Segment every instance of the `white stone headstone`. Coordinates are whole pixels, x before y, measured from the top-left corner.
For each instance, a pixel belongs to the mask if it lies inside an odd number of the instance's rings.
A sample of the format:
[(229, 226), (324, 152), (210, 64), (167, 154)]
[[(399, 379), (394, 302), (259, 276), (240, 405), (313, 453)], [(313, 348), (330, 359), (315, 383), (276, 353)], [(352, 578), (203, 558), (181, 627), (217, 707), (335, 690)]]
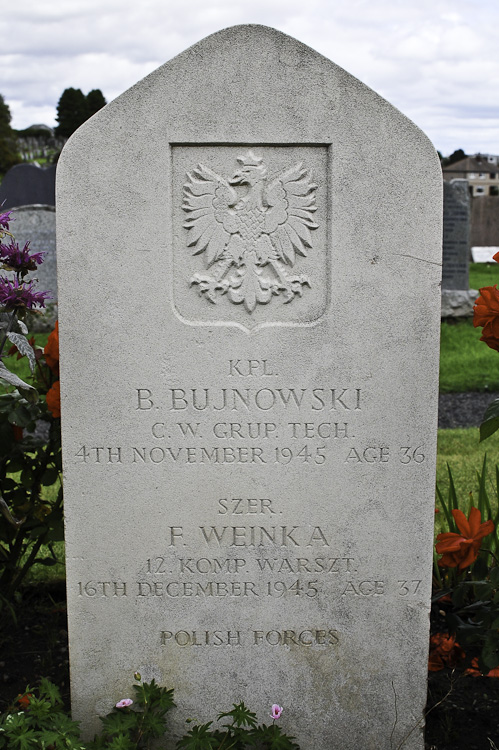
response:
[(303, 44), (271, 28), (241, 25), (210, 36), (155, 71), (84, 124), (67, 144), (58, 167), (59, 286), (68, 599), (73, 709), (89, 734), (99, 728), (97, 717), (129, 694), (134, 671), (176, 690), (173, 732), (184, 733), (187, 716), (205, 722), (242, 700), (268, 723), (271, 703), (283, 705), (282, 729), (296, 736), (303, 750), (326, 748), (422, 748), (422, 714), (425, 702), (434, 509), (441, 250), (442, 182), (438, 158), (426, 136), (401, 113), (345, 71)]

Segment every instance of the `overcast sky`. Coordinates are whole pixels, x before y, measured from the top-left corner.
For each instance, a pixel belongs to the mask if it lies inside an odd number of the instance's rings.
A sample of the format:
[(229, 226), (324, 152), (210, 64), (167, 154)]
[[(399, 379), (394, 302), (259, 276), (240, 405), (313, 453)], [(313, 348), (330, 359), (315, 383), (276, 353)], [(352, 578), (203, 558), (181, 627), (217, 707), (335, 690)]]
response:
[(461, 147), (468, 153), (499, 153), (499, 0), (250, 0), (46, 0), (16, 0), (2, 15), (2, 33), (0, 47), (0, 90), (13, 114), (13, 127), (21, 129), (37, 122), (55, 126), (56, 105), (63, 90), (68, 87), (81, 88), (84, 93), (99, 87), (109, 101), (176, 54), (212, 32), (240, 23), (258, 23), (275, 27), (318, 50), (385, 97), (426, 132), (435, 145), (445, 155)]

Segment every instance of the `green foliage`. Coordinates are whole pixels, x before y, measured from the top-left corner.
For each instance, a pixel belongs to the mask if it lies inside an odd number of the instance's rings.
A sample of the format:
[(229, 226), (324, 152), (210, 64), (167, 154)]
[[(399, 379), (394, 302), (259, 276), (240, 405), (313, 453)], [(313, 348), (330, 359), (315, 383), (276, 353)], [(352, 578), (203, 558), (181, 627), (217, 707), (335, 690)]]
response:
[[(22, 397), (18, 391), (0, 394), (0, 509), (2, 513), (0, 520), (0, 589), (7, 600), (11, 599), (33, 565), (53, 565), (58, 561), (51, 545), (63, 539), (62, 487), (61, 483), (56, 494), (46, 492), (45, 488), (59, 481), (61, 469), (61, 454), (59, 421), (52, 418), (48, 412), (45, 402), (31, 403)], [(48, 423), (48, 440), (34, 431), (39, 419)], [(40, 551), (44, 545), (49, 554), (40, 557)], [(19, 437), (22, 430), (22, 437), (16, 441), (14, 427)]]
[(27, 686), (24, 696), (19, 696), (16, 703), (0, 716), (0, 750), (49, 750), (85, 750), (85, 746), (79, 738), (79, 725), (75, 722), (65, 713), (61, 697), (57, 687), (47, 680), (42, 678), (39, 688), (33, 690)]
[(177, 750), (223, 750), (227, 749), (242, 750), (249, 747), (257, 747), (261, 750), (299, 750), (299, 746), (294, 742), (294, 738), (283, 733), (277, 724), (267, 725), (257, 725), (257, 716), (242, 703), (234, 704), (232, 710), (218, 715), (218, 720), (229, 719), (220, 728), (212, 729), (212, 721), (202, 725), (194, 725), (177, 744)]
[(480, 549), (476, 562), (461, 572), (454, 568), (443, 569), (438, 567), (435, 559), (435, 576), (440, 589), (434, 599), (438, 600), (447, 593), (451, 593), (452, 606), (445, 616), (450, 633), (455, 633), (461, 646), (476, 645), (480, 647), (479, 667), (483, 674), (499, 665), (499, 562), (497, 558), (499, 550), (499, 468), (497, 464), (491, 478), (488, 471), (486, 455), (481, 468), (476, 477), (478, 489), (464, 498), (457, 492), (452, 472), (448, 466), (449, 486), (446, 496), (437, 483), (437, 496), (445, 518), (446, 530), (455, 533), (460, 533), (452, 515), (452, 509), (459, 509), (468, 517), (471, 506), (479, 509), (482, 521), (492, 520), (494, 524), (494, 532), (481, 539)]
[(69, 137), (90, 117), (105, 105), (106, 101), (100, 89), (93, 89), (86, 97), (80, 89), (66, 88), (60, 98), (57, 107), (57, 115), (56, 117), (58, 124), (55, 131), (58, 136)]
[(88, 93), (86, 97), (88, 117), (90, 117), (106, 105), (106, 100), (102, 93), (101, 89), (93, 89)]
[(499, 377), (498, 354), (480, 341), (481, 329), (474, 328), (472, 320), (465, 320), (457, 323), (443, 323), (441, 327), (440, 370), (440, 392), (491, 391), (499, 390)]
[(495, 398), (489, 405), (486, 411), (480, 426), (480, 442), (488, 438), (499, 429), (499, 398)]
[[(437, 482), (442, 493), (446, 495), (449, 488), (449, 477), (448, 466), (450, 466), (458, 498), (469, 498), (470, 491), (478, 493), (477, 474), (481, 472), (484, 457), (487, 453), (492, 456), (499, 455), (499, 433), (495, 434), (484, 443), (479, 443), (479, 428), (470, 428), (466, 429), (438, 430), (437, 457)], [(443, 512), (436, 516), (437, 532), (444, 517)], [(487, 481), (490, 491), (493, 495), (492, 478), (489, 471)], [(461, 499), (461, 503), (465, 501)]]
[(81, 89), (75, 89), (71, 87), (64, 90), (58, 102), (56, 119), (58, 124), (55, 130), (56, 135), (69, 138), (88, 117), (87, 106), (86, 99)]
[(151, 740), (163, 736), (167, 730), (166, 717), (167, 712), (175, 705), (173, 699), (173, 689), (168, 689), (158, 686), (153, 679), (150, 683), (141, 683), (140, 675), (135, 674), (139, 684), (133, 686), (134, 694), (133, 707), (114, 708), (111, 713), (102, 719), (103, 727), (103, 733), (87, 746), (93, 750), (98, 750), (112, 748), (116, 750), (134, 750), (138, 748), (149, 747)]
[[(135, 679), (139, 683), (133, 686), (135, 697), (133, 701), (124, 701), (129, 704), (119, 708), (115, 707), (106, 717), (102, 718), (103, 732), (91, 742), (83, 743), (79, 738), (79, 727), (63, 711), (61, 698), (58, 689), (51, 683), (43, 678), (37, 691), (26, 688), (26, 695), (17, 697), (17, 706), (11, 706), (7, 712), (0, 717), (0, 750), (31, 750), (37, 748), (48, 750), (137, 750), (153, 747), (161, 748), (157, 741), (167, 733), (166, 713), (174, 706), (173, 689), (160, 688), (153, 679), (150, 683), (142, 683), (140, 675), (136, 672)], [(274, 723), (270, 725), (258, 725), (256, 716), (242, 702), (233, 706), (232, 710), (218, 715), (218, 721), (227, 720), (218, 728), (213, 728), (213, 721), (200, 725), (193, 725), (177, 743), (178, 750), (242, 750), (255, 746), (261, 750), (299, 750), (299, 746)]]
[(465, 153), (462, 149), (456, 149), (451, 155), (447, 157), (442, 157), (439, 153), (442, 162), (442, 166), (448, 166), (457, 162), (467, 157)]
[(11, 121), (11, 116), (10, 109), (1, 94), (0, 96), (0, 174), (4, 173), (13, 166), (21, 161), (17, 151), (16, 136), (10, 125)]

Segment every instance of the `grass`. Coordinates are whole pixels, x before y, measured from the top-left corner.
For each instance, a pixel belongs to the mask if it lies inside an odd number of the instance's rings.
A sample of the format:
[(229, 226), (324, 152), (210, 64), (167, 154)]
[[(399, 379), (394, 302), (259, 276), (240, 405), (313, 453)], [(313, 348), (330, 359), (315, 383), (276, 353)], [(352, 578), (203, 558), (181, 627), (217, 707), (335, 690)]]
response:
[(492, 286), (499, 283), (499, 265), (494, 262), (489, 263), (471, 263), (469, 273), (469, 287), (478, 290), (485, 286)]
[[(482, 443), (479, 443), (479, 431), (477, 427), (467, 429), (438, 430), (437, 464), (437, 483), (442, 493), (446, 498), (449, 488), (448, 464), (451, 471), (461, 509), (468, 506), (471, 500), (470, 492), (476, 502), (478, 487), (477, 472), (481, 472), (484, 458), (487, 454), (487, 485), (490, 490), (490, 498), (495, 495), (492, 489), (495, 478), (495, 465), (499, 463), (499, 431)], [(436, 523), (438, 527), (440, 520), (437, 515)]]
[[(443, 322), (441, 328), (440, 365), (440, 393), (478, 391), (499, 391), (499, 354), (480, 341), (482, 328), (474, 328), (471, 318), (454, 323)], [(471, 288), (479, 289), (485, 286), (492, 286), (499, 283), (499, 267), (497, 263), (486, 264), (471, 263), (469, 282)]]
[(440, 392), (444, 393), (453, 392), (478, 391), (499, 391), (499, 354), (480, 341), (481, 328), (474, 328), (472, 320), (464, 320), (456, 323), (442, 323), (441, 328), (440, 361)]

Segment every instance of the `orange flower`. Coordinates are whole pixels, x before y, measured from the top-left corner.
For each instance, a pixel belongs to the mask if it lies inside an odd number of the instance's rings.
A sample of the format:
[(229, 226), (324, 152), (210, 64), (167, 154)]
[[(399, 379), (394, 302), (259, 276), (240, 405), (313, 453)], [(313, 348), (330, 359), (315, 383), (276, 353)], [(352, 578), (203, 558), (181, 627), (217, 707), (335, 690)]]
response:
[(46, 398), (46, 402), (49, 410), (54, 418), (60, 417), (60, 381), (58, 380), (53, 383), (53, 384), (47, 393)]
[(474, 327), (483, 327), (482, 335), (480, 340), (484, 341), (491, 348), (499, 351), (499, 292), (496, 285), (489, 287), (480, 288), (480, 296), (476, 301), (474, 307), (474, 316), (473, 323)]
[(450, 532), (442, 533), (437, 536), (436, 552), (443, 557), (437, 562), (440, 567), (457, 567), (461, 570), (474, 563), (477, 558), (482, 539), (494, 531), (494, 525), (491, 519), (481, 524), (481, 513), (477, 508), (471, 507), (468, 521), (463, 512), (457, 509), (451, 510), (460, 534)]
[(51, 333), (48, 338), (47, 344), (44, 349), (45, 359), (48, 366), (55, 375), (59, 376), (59, 344), (58, 321), (56, 321), (54, 330)]
[(30, 703), (30, 699), (32, 696), (31, 692), (26, 694), (18, 696), (17, 701), (23, 709), (27, 709)]
[(454, 667), (459, 661), (465, 657), (465, 652), (456, 641), (455, 637), (444, 633), (436, 633), (430, 637), (430, 650), (428, 667), (429, 671), (438, 671), (442, 669), (446, 666), (450, 667)]
[(478, 657), (474, 657), (471, 662), (471, 667), (465, 670), (464, 675), (478, 677), (478, 676), (495, 677), (499, 677), (499, 667), (494, 668), (490, 670), (487, 674), (484, 675), (483, 676), (478, 667)]

